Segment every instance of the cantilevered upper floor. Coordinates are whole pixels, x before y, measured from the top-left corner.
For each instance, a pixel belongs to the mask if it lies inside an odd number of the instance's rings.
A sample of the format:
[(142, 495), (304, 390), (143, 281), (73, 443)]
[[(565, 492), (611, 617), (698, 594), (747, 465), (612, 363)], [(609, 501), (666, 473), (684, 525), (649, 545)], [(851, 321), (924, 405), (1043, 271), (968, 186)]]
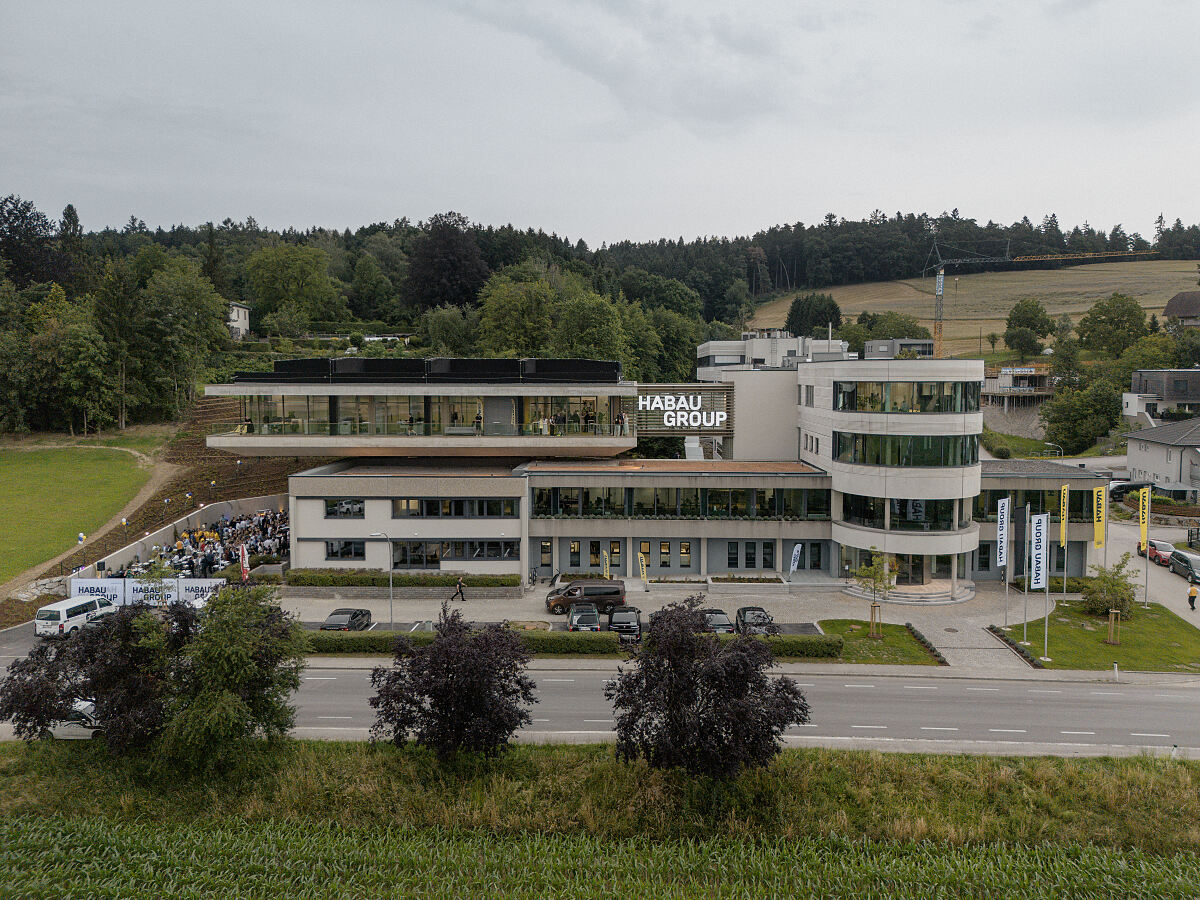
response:
[(239, 398), (241, 411), (236, 420), (210, 425), (207, 446), (245, 455), (313, 456), (468, 456), (599, 457), (616, 455), (637, 445), (634, 419), (625, 404), (637, 396), (637, 384), (621, 379), (620, 363), (585, 359), (417, 359), (323, 358), (276, 361), (272, 372), (238, 372), (232, 384), (208, 385), (206, 395)]

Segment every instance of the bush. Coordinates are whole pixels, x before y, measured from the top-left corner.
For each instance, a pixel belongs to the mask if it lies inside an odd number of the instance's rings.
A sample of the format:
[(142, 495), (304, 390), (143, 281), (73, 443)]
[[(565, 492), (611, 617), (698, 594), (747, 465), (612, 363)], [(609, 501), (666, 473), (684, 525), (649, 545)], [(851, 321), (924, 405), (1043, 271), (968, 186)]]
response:
[[(844, 638), (840, 635), (775, 635), (773, 636), (756, 636), (756, 639), (764, 641), (770, 648), (774, 656), (778, 658), (841, 658), (844, 647)], [(738, 635), (717, 635), (720, 642), (728, 642), (736, 639)]]
[[(286, 583), (291, 586), (376, 587), (387, 587), (389, 583), (388, 573), (377, 569), (311, 569), (290, 569), (286, 576)], [(421, 575), (405, 574), (393, 574), (392, 584), (396, 587), (454, 587), (460, 577), (456, 574)], [(466, 587), (506, 587), (519, 586), (521, 582), (519, 575), (462, 575)]]
[(1095, 575), (1081, 592), (1083, 611), (1095, 616), (1107, 617), (1111, 609), (1119, 610), (1123, 617), (1127, 617), (1132, 609), (1135, 595), (1135, 588), (1133, 583), (1134, 573), (1127, 570), (1132, 555), (1127, 552), (1112, 566), (1107, 568), (1095, 564), (1091, 568)]
[(1016, 652), (1030, 665), (1035, 668), (1045, 668), (1041, 660), (1032, 654), (1029, 649), (1023, 646), (1011, 637), (999, 627), (994, 625), (989, 625), (988, 630), (999, 638), (1007, 645)]
[[(618, 634), (611, 632), (570, 632), (516, 631), (528, 653), (543, 655), (612, 655), (621, 652)], [(307, 651), (312, 654), (325, 655), (348, 654), (391, 654), (397, 634), (387, 632), (365, 631), (361, 632), (311, 632), (306, 634), (308, 642)], [(433, 641), (433, 634), (429, 632), (403, 633), (416, 646)]]
[(923, 646), (938, 662), (939, 665), (950, 665), (942, 653), (926, 638), (924, 634), (911, 623), (907, 622), (905, 627), (917, 642)]
[(1012, 456), (1011, 451), (1006, 445), (998, 445), (991, 451), (994, 457), (998, 459), (1008, 459)]
[[(1085, 587), (1093, 581), (1093, 576), (1072, 576), (1067, 578), (1067, 593), (1082, 593)], [(1058, 576), (1052, 576), (1049, 580), (1049, 588), (1052, 593), (1059, 593), (1063, 592), (1062, 578)], [(1010, 583), (1014, 588), (1024, 591), (1026, 578), (1022, 576), (1011, 579)]]

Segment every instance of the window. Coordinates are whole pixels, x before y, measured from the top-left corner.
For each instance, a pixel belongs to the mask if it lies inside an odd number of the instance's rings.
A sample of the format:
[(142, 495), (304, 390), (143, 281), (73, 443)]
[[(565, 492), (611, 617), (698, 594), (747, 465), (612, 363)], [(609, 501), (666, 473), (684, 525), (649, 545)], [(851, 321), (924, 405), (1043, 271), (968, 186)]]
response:
[(659, 552), (659, 566), (665, 568), (670, 567), (671, 563), (671, 545), (669, 541), (661, 541)]
[(763, 569), (773, 569), (775, 565), (774, 557), (775, 541), (764, 541), (762, 544), (762, 565)]
[(348, 540), (325, 541), (326, 560), (365, 560), (365, 542), (361, 540), (354, 541)]
[(570, 542), (569, 551), (569, 565), (573, 568), (578, 568), (580, 564), (580, 542), (576, 540)]
[(540, 565), (543, 567), (552, 567), (552, 542), (548, 540), (542, 540), (540, 543)]
[(325, 518), (348, 519), (359, 519), (364, 518), (365, 510), (365, 501), (360, 498), (327, 499), (325, 501)]
[(621, 562), (621, 556), (622, 542), (615, 540), (610, 542), (609, 554), (610, 566), (614, 569), (620, 568)]
[(805, 385), (804, 389), (805, 397), (805, 406), (812, 407), (815, 405), (814, 400), (814, 385)]
[(981, 387), (979, 382), (835, 382), (833, 409), (841, 411), (856, 411), (898, 413), (958, 413), (978, 411)]
[[(515, 498), (395, 498), (392, 502), (392, 513), (394, 518), (412, 517), (433, 518), (441, 517), (466, 518), (482, 517), (495, 518), (516, 518), (519, 514), (519, 501)], [(535, 509), (541, 509), (547, 516), (552, 508), (548, 490), (544, 495), (535, 497)], [(336, 501), (342, 503), (362, 503), (362, 501)], [(362, 513), (345, 517), (361, 518)], [(334, 501), (326, 501), (328, 515), (329, 504)]]
[(421, 501), (416, 499), (401, 498), (392, 500), (392, 512), (393, 518), (410, 517), (419, 517), (421, 514)]
[(645, 559), (648, 565), (650, 556), (650, 541), (642, 541), (639, 545), (639, 552)]
[(978, 549), (977, 560), (977, 569), (980, 571), (990, 571), (991, 567), (991, 544), (980, 544)]
[(935, 436), (883, 435), (870, 435), (834, 432), (834, 455), (839, 462), (859, 465), (915, 467), (948, 467), (971, 466), (978, 464), (978, 451), (979, 435), (941, 435)]
[(681, 541), (679, 545), (679, 563), (680, 567), (687, 568), (691, 566), (691, 545), (690, 541)]
[(710, 518), (728, 518), (729, 514), (730, 491), (726, 489), (708, 489), (707, 494), (707, 516)]
[(552, 504), (552, 489), (548, 488), (534, 488), (533, 511), (533, 516), (545, 516), (552, 515), (554, 511)]
[(601, 541), (589, 541), (589, 567), (601, 567)]
[(734, 540), (727, 542), (727, 562), (729, 570), (738, 568), (739, 557), (738, 552), (738, 544)]
[(576, 487), (572, 488), (559, 488), (559, 510), (561, 514), (569, 516), (579, 516), (580, 512), (580, 489)]
[(819, 542), (811, 542), (807, 545), (809, 549), (809, 568), (813, 570), (818, 570), (822, 568), (822, 544)]
[(750, 569), (757, 568), (757, 544), (753, 541), (746, 541), (744, 544), (745, 568)]

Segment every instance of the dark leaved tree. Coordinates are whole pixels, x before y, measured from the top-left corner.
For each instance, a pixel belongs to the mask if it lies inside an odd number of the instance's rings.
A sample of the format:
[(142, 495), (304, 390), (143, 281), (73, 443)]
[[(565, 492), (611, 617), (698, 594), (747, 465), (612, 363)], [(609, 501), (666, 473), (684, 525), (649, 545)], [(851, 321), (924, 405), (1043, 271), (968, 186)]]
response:
[(747, 767), (765, 766), (779, 753), (781, 735), (788, 726), (808, 722), (809, 706), (793, 680), (768, 676), (774, 658), (768, 641), (743, 635), (726, 642), (704, 632), (706, 620), (700, 609), (701, 597), (691, 597), (682, 602), (670, 604), (652, 618), (644, 642), (605, 693), (615, 708), (618, 756), (627, 760), (643, 757), (654, 768), (680, 767), (692, 773), (713, 776), (730, 776)]
[(375, 668), (370, 680), (377, 693), (369, 700), (377, 715), (372, 734), (374, 740), (389, 740), (401, 747), (411, 739), (445, 759), (461, 751), (474, 751), (493, 756), (505, 749), (516, 730), (530, 722), (529, 706), (536, 701), (533, 682), (524, 673), (529, 657), (516, 633), (497, 624), (475, 632), (463, 619), (461, 613), (443, 604), (432, 643), (418, 647), (401, 635), (396, 642), (394, 666)]
[(9, 264), (7, 276), (18, 287), (24, 287), (32, 283), (51, 281), (58, 275), (55, 264), (55, 249), (53, 243), (55, 229), (53, 223), (29, 201), (24, 201), (16, 194), (0, 198), (0, 254)]
[(489, 271), (471, 231), (469, 221), (460, 213), (451, 212), (432, 216), (424, 232), (415, 244), (411, 255), (407, 284), (408, 300), (421, 311), (445, 304), (460, 306), (474, 305), (478, 294), (487, 279)]
[(808, 293), (797, 297), (791, 304), (784, 326), (785, 330), (796, 336), (806, 337), (812, 335), (816, 329), (825, 329), (830, 323), (835, 330), (841, 327), (842, 319), (840, 308), (831, 295), (820, 293)]

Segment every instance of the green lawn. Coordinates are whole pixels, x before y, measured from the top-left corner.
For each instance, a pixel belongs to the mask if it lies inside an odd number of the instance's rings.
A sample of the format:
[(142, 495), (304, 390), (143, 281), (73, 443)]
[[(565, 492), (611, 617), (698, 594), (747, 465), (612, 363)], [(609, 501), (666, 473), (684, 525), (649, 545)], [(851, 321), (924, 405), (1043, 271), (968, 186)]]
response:
[[(889, 624), (882, 625), (883, 639), (868, 638), (868, 623), (861, 620), (834, 619), (819, 621), (819, 625), (826, 634), (842, 636), (845, 642), (841, 662), (852, 663), (928, 665), (937, 665), (937, 660), (920, 644), (904, 626)], [(828, 662), (832, 660), (813, 660), (817, 662)]]
[[(1060, 602), (1050, 615), (1049, 652), (1052, 662), (1045, 665), (1049, 668), (1110, 670), (1114, 661), (1126, 670), (1181, 672), (1200, 672), (1200, 630), (1159, 604), (1151, 603), (1147, 611), (1135, 604), (1130, 621), (1121, 622), (1119, 647), (1105, 644), (1108, 628), (1107, 619), (1088, 616), (1075, 604), (1064, 604)], [(1044, 638), (1044, 619), (1029, 622), (1028, 631), (1031, 653), (1041, 656)], [(1023, 629), (1018, 625), (1010, 628), (1008, 635), (1019, 641)]]
[(1055, 450), (1051, 446), (1042, 440), (993, 431), (985, 427), (982, 442), (987, 449), (994, 454), (997, 446), (1006, 446), (1011, 452), (1013, 458), (1025, 458), (1044, 455)]
[(0, 450), (0, 582), (73, 547), (79, 532), (89, 534), (117, 513), (137, 492), (149, 478), (150, 470), (140, 468), (132, 455), (115, 450), (91, 449), (61, 449), (28, 451)]

